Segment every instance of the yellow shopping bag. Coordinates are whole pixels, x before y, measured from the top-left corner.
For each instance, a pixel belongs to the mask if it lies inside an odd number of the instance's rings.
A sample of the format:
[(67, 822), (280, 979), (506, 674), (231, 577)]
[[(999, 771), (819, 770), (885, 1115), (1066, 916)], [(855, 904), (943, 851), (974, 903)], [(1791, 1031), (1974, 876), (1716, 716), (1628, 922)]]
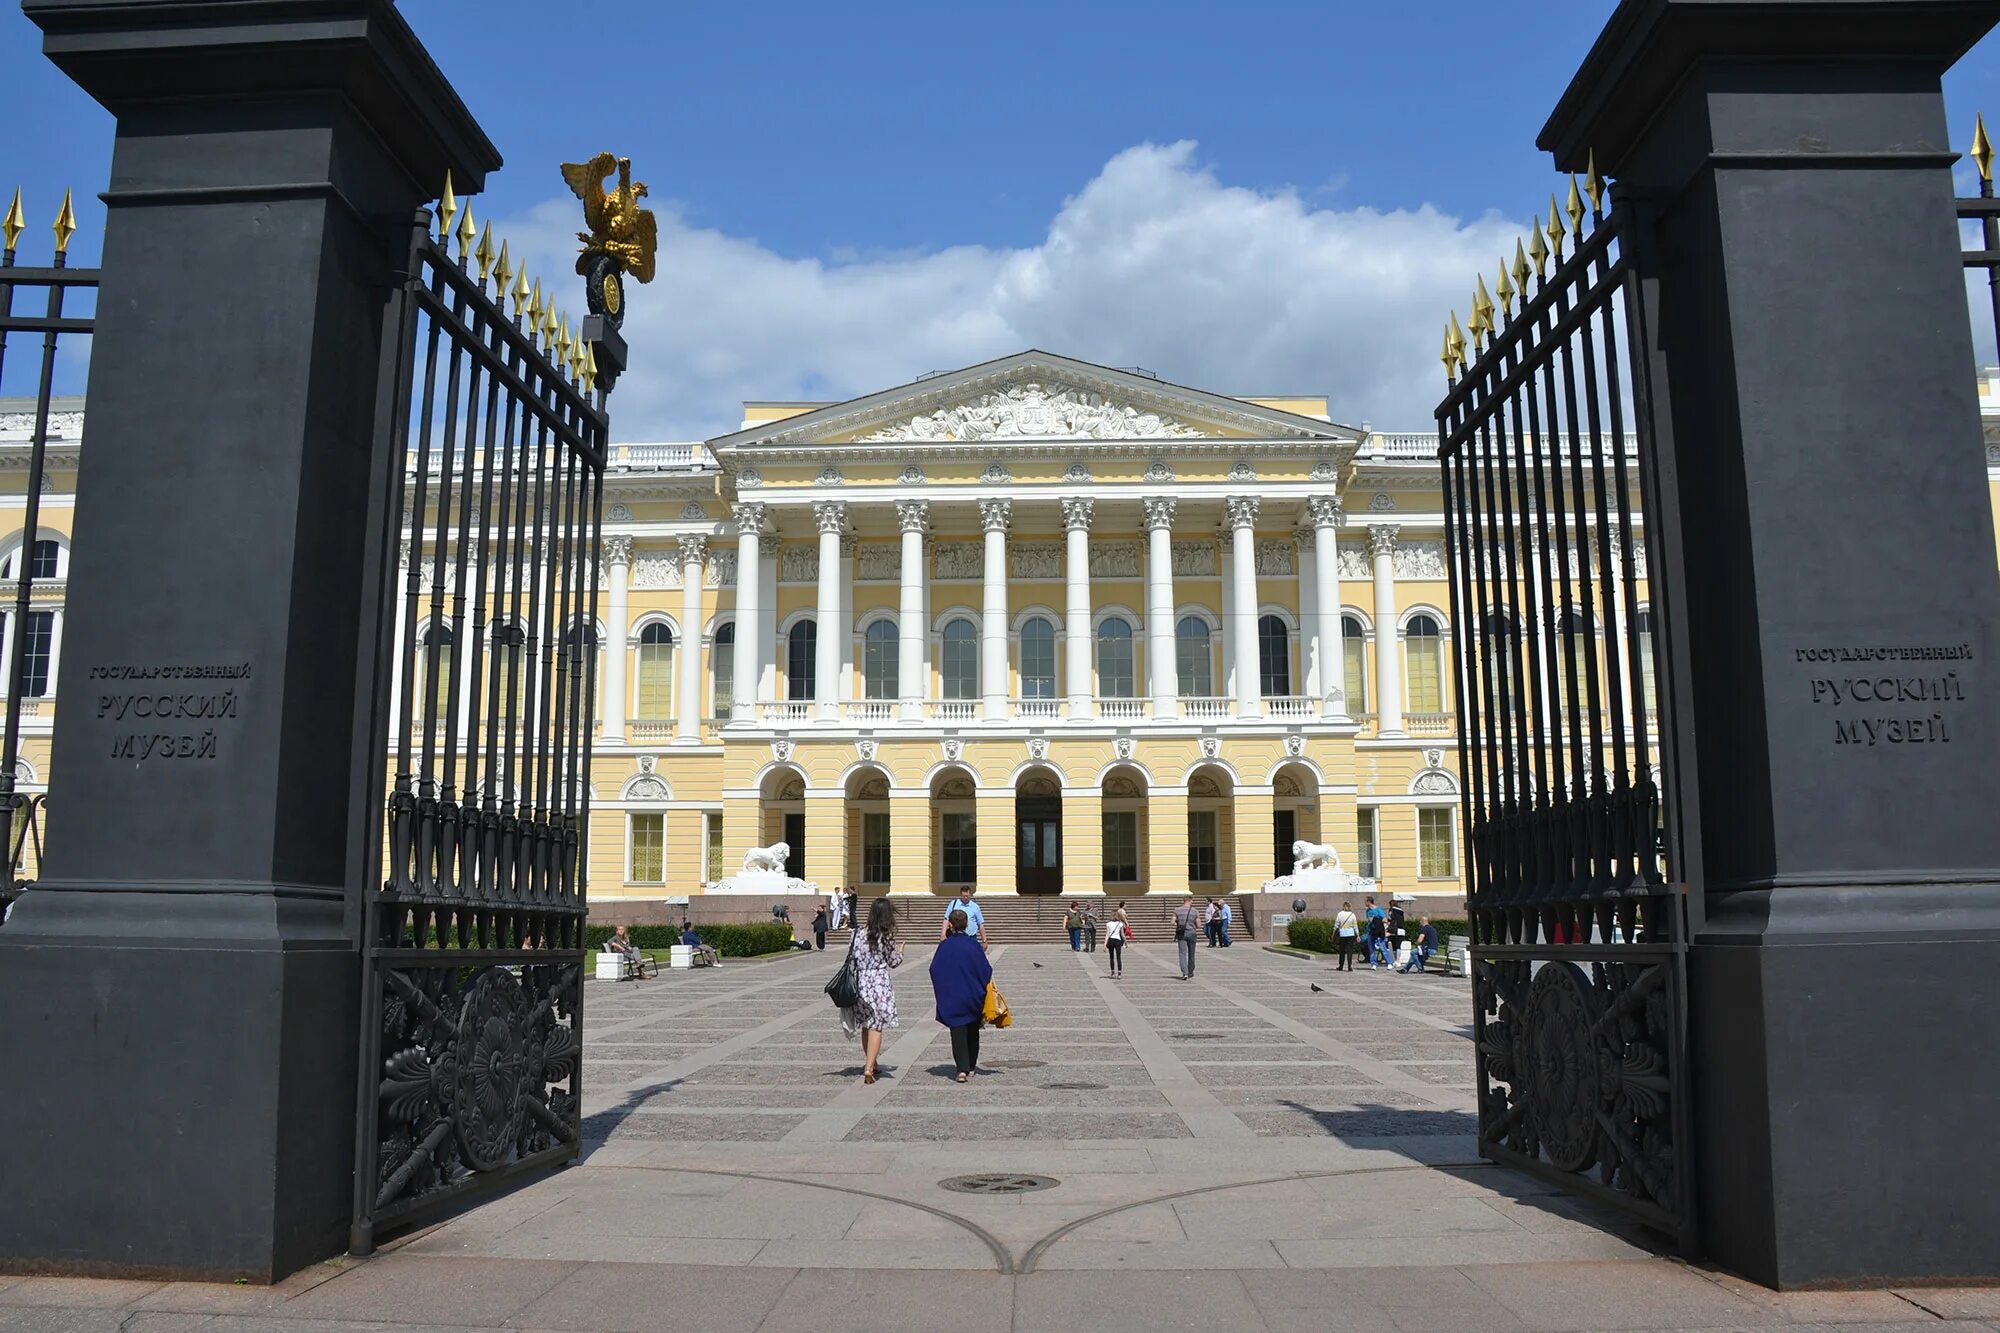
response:
[(1010, 1007), (998, 987), (989, 981), (986, 993), (983, 1011), (983, 1020), (986, 1025), (999, 1028), (1008, 1028), (1013, 1021)]

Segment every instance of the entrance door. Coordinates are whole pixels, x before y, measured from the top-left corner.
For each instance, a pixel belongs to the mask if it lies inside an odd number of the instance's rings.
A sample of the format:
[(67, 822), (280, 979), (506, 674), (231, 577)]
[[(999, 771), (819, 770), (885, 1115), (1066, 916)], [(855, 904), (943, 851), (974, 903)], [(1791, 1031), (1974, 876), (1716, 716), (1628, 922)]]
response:
[(1061, 800), (1057, 798), (1017, 798), (1017, 891), (1022, 894), (1059, 894), (1061, 890)]
[(784, 839), (788, 846), (788, 854), (786, 862), (786, 873), (789, 878), (805, 879), (805, 817), (803, 812), (786, 812), (783, 817)]
[(1289, 809), (1274, 810), (1274, 879), (1293, 874), (1292, 846), (1296, 838), (1296, 811)]

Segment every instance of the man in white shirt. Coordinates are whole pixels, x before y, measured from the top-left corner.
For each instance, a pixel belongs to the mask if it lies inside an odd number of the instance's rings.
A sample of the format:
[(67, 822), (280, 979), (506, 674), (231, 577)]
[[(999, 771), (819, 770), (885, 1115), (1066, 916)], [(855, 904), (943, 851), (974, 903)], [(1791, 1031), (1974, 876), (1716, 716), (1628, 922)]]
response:
[(970, 885), (961, 886), (958, 898), (948, 904), (941, 923), (940, 940), (944, 939), (950, 932), (949, 916), (954, 911), (964, 911), (967, 917), (966, 933), (979, 939), (983, 948), (988, 944), (984, 933), (983, 912), (974, 901), (975, 887)]

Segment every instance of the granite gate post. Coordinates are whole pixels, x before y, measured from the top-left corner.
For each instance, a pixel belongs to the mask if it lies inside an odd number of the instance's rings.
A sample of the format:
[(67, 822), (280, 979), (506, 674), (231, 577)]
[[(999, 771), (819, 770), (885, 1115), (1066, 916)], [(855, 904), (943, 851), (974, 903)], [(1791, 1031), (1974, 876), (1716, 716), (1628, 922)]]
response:
[(2000, 1276), (2000, 1194), (1983, 1171), (2000, 1090), (2000, 848), (2000, 597), (1939, 76), (2000, 17), (1996, 0), (1623, 0), (1540, 136), (1562, 169), (1582, 171), (1591, 153), (1639, 222), (1631, 250), (1642, 283), (1646, 341), (1633, 354), (1656, 445), (1646, 461), (1661, 530), (1647, 534), (1668, 603), (1657, 606), (1672, 730), (1664, 738), (1675, 856), (1691, 887), (1690, 1015), (1698, 1203), (1704, 1249), (1723, 1264), (1778, 1287)]
[(411, 218), (451, 171), (461, 190), (477, 190), (499, 156), (389, 0), (23, 0), (51, 58), (118, 118), (67, 612), (52, 790), (70, 813), (52, 824), (41, 876), (0, 937), (0, 1008), (9, 1014), (0, 1061), (14, 1090), (0, 1148), (0, 1266), (41, 1271), (272, 1280), (346, 1247), (354, 1150), (360, 893), (381, 837), (388, 569), (393, 569), (392, 458), (376, 421), (383, 313), (406, 256)]

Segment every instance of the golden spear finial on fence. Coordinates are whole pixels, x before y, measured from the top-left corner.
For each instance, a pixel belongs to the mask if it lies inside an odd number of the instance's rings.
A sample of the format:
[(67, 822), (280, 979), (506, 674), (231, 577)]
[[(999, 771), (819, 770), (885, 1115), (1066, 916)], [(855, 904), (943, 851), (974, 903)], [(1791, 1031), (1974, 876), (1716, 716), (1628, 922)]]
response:
[(56, 238), (56, 254), (65, 255), (71, 238), (77, 229), (72, 203), (71, 191), (66, 187), (61, 207), (52, 228)]
[(1983, 120), (1983, 113), (1976, 115), (1976, 125), (1971, 154), (1983, 182), (1990, 183), (1992, 179), (1991, 166), (1993, 155), (1993, 149), (1986, 132)]
[(1594, 150), (1588, 154), (1585, 189), (1590, 198), (1593, 214), (1601, 214), (1604, 185), (1595, 165)]
[(494, 271), (497, 280), (496, 294), (504, 300), (513, 275), (507, 242), (503, 237)]
[(441, 195), (438, 208), (439, 227), (438, 240), (448, 250), (451, 237), (453, 220), (459, 207), (455, 197), (450, 170), (447, 169), (443, 191)]
[(1515, 290), (1511, 282), (1510, 270), (1507, 261), (1503, 256), (1499, 269), (1495, 293), (1498, 299), (1500, 312), (1503, 317), (1511, 317), (1511, 300)]
[[(1527, 281), (1531, 270), (1528, 263), (1526, 251), (1521, 241), (1517, 236), (1516, 252), (1514, 266), (1514, 274), (1516, 289), (1521, 295), (1523, 308), (1525, 312), (1528, 294)], [(1539, 242), (1539, 233), (1537, 229), (1535, 235)]]
[(1546, 264), (1549, 253), (1541, 224), (1538, 220), (1531, 225), (1530, 241), (1526, 251), (1533, 261), (1535, 274), (1539, 282), (1546, 279)]
[(469, 202), (464, 208), (457, 232), (459, 243), (459, 260), (462, 269), (471, 255), (477, 232), (471, 207)]
[(475, 255), (478, 265), (480, 280), (483, 285), (491, 276), (496, 256), (492, 243), (492, 232), (490, 218), (481, 232)]
[(1551, 192), (1547, 227), (1553, 257), (1556, 264), (1560, 267), (1565, 234), (1562, 212), (1556, 194)]
[(4, 231), (5, 253), (11, 256), (17, 248), (18, 239), (26, 229), (20, 188), (18, 186), (14, 193), (11, 205), (5, 216), (4, 221), (0, 221), (0, 231)]
[(519, 324), (530, 299), (530, 291), (524, 263), (514, 276), (514, 285), (511, 293), (514, 319)]
[(1470, 363), (1467, 354), (1467, 341), (1465, 333), (1454, 310), (1452, 314), (1450, 324), (1455, 357), (1462, 366)]

